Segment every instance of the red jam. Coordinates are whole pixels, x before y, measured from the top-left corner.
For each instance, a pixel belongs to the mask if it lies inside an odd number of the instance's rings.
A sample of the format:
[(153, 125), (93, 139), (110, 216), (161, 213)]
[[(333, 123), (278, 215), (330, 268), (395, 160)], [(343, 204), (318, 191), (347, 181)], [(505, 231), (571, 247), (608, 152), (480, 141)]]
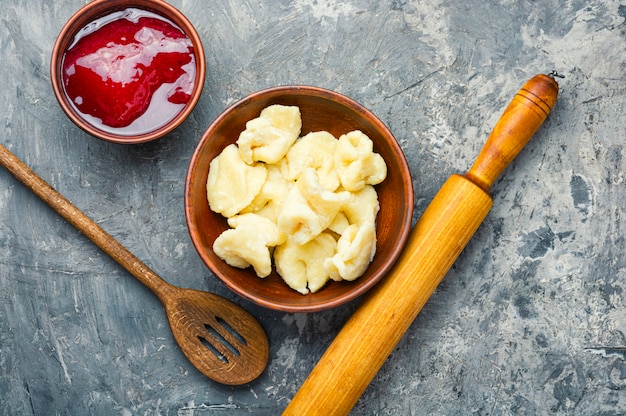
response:
[(175, 24), (156, 14), (141, 9), (126, 9), (95, 20), (83, 28), (65, 53), (63, 63), (63, 82), (66, 93), (77, 110), (89, 121), (97, 127), (116, 134), (131, 135), (150, 132), (166, 124), (178, 114), (189, 100), (194, 86), (195, 76), (195, 57), (192, 42)]

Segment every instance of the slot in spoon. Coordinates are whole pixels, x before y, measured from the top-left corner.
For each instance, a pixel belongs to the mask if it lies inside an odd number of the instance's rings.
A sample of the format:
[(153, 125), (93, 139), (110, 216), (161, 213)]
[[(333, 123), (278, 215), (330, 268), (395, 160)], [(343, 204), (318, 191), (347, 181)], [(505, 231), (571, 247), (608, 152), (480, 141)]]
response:
[(197, 290), (180, 288), (167, 283), (91, 219), (77, 208), (5, 147), (0, 143), (0, 164), (58, 213), (153, 292), (163, 304), (174, 338), (189, 361), (202, 373), (209, 378), (225, 385), (242, 385), (255, 379), (265, 370), (269, 357), (269, 344), (265, 331), (257, 320), (243, 308), (218, 295)]

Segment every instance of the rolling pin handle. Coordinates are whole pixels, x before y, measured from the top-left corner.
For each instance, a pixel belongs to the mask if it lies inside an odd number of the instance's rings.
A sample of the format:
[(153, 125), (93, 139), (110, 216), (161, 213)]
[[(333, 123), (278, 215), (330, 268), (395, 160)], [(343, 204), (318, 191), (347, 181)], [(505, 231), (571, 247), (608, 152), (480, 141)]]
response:
[(464, 176), (488, 193), (494, 182), (528, 142), (548, 116), (557, 100), (559, 86), (553, 77), (563, 77), (555, 71), (547, 75), (543, 74), (536, 75), (524, 84), (504, 111), (491, 133), (472, 167)]

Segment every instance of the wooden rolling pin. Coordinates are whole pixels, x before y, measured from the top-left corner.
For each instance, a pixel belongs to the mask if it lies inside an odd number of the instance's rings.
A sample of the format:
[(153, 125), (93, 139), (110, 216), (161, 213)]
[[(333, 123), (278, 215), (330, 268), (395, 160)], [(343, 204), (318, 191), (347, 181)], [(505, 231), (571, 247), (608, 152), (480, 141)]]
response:
[(403, 253), (392, 270), (364, 299), (326, 351), (285, 410), (283, 415), (345, 415), (349, 413), (370, 382), (388, 357), (493, 206), (489, 191), (493, 183), (531, 138), (549, 114), (557, 99), (558, 86), (553, 76), (540, 74), (529, 80), (519, 91), (505, 110), (470, 170), (464, 175), (453, 175), (444, 184), (427, 208), (413, 229)]

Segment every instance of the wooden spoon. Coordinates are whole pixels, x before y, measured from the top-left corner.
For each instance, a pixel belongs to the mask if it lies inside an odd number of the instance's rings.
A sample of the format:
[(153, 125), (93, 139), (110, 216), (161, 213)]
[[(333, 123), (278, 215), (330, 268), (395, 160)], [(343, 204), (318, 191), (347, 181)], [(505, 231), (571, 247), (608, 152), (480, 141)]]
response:
[(182, 289), (167, 283), (51, 186), (35, 173), (4, 146), (0, 143), (0, 163), (33, 192), (152, 291), (160, 300), (165, 308), (172, 332), (183, 353), (196, 368), (206, 376), (220, 383), (230, 385), (242, 385), (255, 379), (265, 370), (269, 357), (269, 344), (265, 331), (257, 320), (246, 310), (226, 299), (214, 294), (191, 289)]
[(347, 415), (388, 357), (493, 206), (489, 191), (492, 184), (526, 144), (547, 117), (556, 101), (558, 93), (558, 85), (552, 76), (540, 74), (532, 78), (520, 89), (502, 115), (470, 170), (463, 175), (451, 175), (426, 209), (413, 229), (401, 256), (388, 275), (370, 291), (321, 358), (285, 410), (282, 416), (324, 415)]

